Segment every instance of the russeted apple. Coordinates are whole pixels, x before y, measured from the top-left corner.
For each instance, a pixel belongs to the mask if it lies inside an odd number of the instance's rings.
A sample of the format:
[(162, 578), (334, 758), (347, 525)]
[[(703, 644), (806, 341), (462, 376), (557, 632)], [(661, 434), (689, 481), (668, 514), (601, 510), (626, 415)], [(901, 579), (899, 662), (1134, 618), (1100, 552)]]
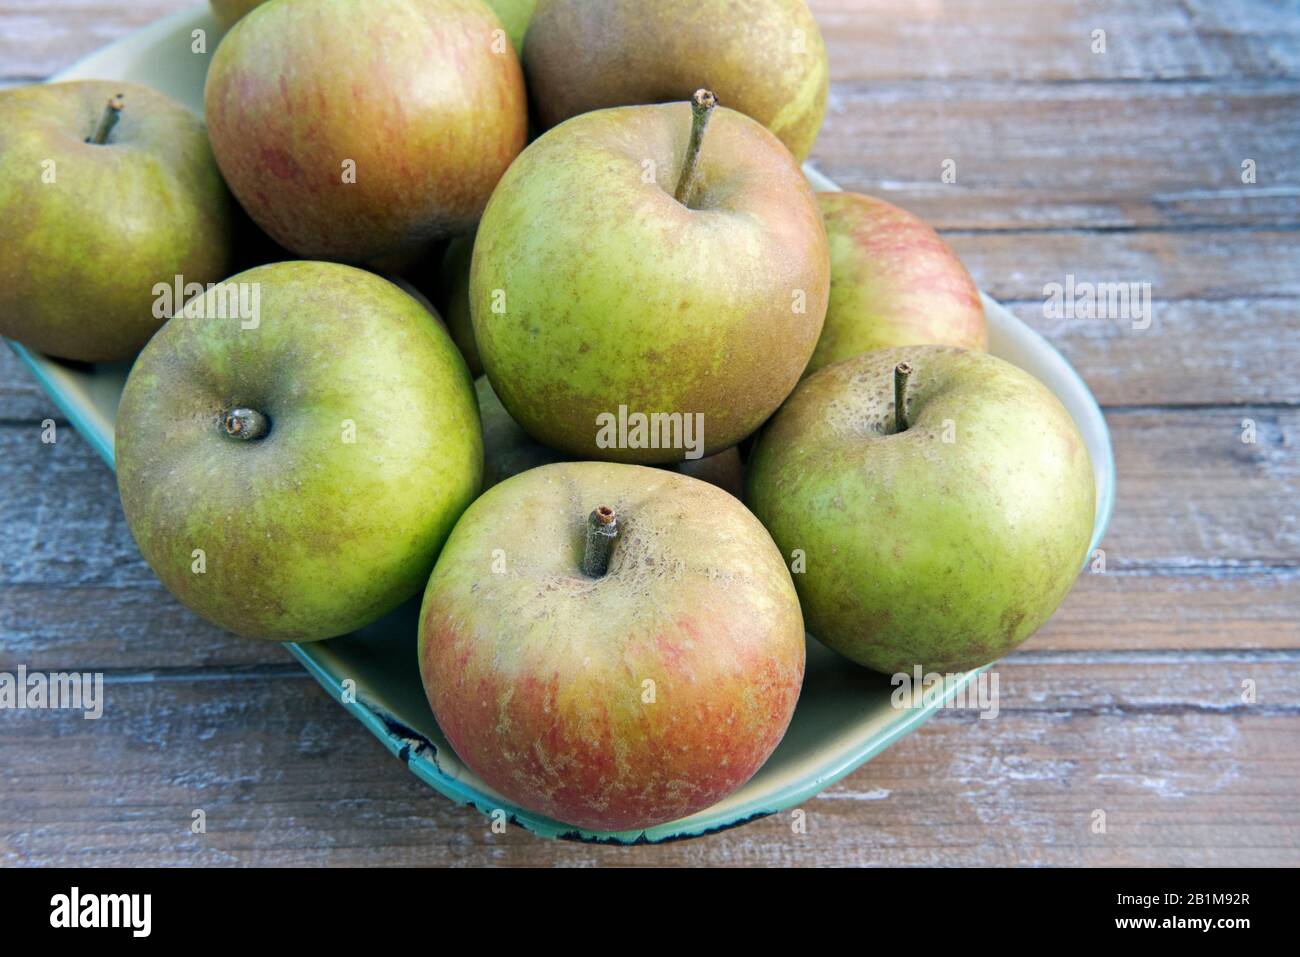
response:
[(876, 349), (907, 345), (946, 345), (981, 351), (987, 349), (987, 328), (979, 290), (955, 252), (930, 226), (914, 215), (884, 200), (849, 192), (824, 192), (817, 195), (829, 238), (831, 259), (831, 292), (823, 331), (805, 375), (843, 359)]
[(1088, 450), (1068, 412), (1046, 387), (1023, 370), (987, 354), (934, 345), (878, 350), (841, 361), (807, 378), (763, 431), (748, 463), (747, 501), (788, 558), (800, 550), (802, 570), (795, 578), (810, 634), (852, 660), (884, 673), (965, 671), (990, 662), (1025, 640), (1048, 619), (1070, 589), (1087, 556), (1095, 519), (1095, 485)]
[(128, 359), (136, 354), (171, 312), (158, 298), (156, 285), (211, 284), (225, 277), (230, 263), (233, 207), (198, 117), (165, 95), (144, 86), (118, 81), (76, 81), (0, 90), (0, 333), (54, 357), (92, 362)]
[[(731, 447), (758, 428), (785, 399), (801, 376), (821, 331), (829, 287), (829, 251), (816, 199), (791, 153), (758, 122), (716, 104), (708, 91), (698, 91), (692, 103), (625, 107), (584, 114), (556, 127), (529, 146), (504, 176), (479, 225), (471, 266), (470, 303), (477, 349), (494, 388), (513, 418), (539, 441), (577, 457), (654, 464), (686, 459), (685, 428), (702, 424), (705, 456)], [(605, 430), (610, 417), (618, 417), (617, 436)]]
[(527, 31), (523, 54), (530, 95), (544, 129), (576, 115), (607, 107), (686, 100), (701, 85), (711, 88), (723, 103), (769, 127), (801, 161), (809, 155), (823, 121), (828, 93), (828, 65), (822, 35), (804, 0), (545, 0), (539, 3)]
[(116, 460), (123, 512), (142, 554), (169, 591), (204, 618), (243, 636), (309, 642), (348, 633), (373, 621), (419, 591), (456, 519), (479, 491), (482, 475), (482, 442), (472, 383), (454, 343), (424, 306), (392, 284), (368, 272), (337, 264), (287, 261), (243, 272), (186, 304), (150, 342), (133, 367), (122, 395), (116, 425)]
[(420, 620), (419, 668), (433, 712), (456, 754), (493, 789), (523, 807), (585, 829), (623, 832), (694, 814), (733, 792), (758, 770), (783, 737), (799, 697), (805, 662), (803, 621), (790, 575), (766, 531), (737, 499), (706, 483), (667, 471), (623, 464), (586, 462), (547, 465), (522, 473), (490, 489), (465, 512), (447, 543), (425, 591)]
[(482, 0), (277, 0), (239, 22), (222, 41), (213, 58), (205, 89), (206, 116), (215, 154), (228, 184), (253, 219), (278, 243), (300, 256), (356, 262), (407, 263), (437, 240), (473, 228), (499, 178), (525, 144), (527, 120), (526, 96), (517, 55), (501, 35), (501, 23)]

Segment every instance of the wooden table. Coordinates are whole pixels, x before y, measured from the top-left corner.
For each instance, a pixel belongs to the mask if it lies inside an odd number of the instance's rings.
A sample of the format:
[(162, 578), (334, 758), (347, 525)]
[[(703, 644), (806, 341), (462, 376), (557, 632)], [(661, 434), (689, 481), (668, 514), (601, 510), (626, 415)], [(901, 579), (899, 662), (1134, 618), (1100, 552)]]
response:
[[(1085, 575), (1048, 626), (1000, 665), (1002, 704), (996, 721), (949, 711), (806, 804), (807, 834), (795, 834), (784, 814), (699, 840), (630, 849), (545, 842), (515, 828), (497, 836), (476, 812), (452, 804), (416, 780), (277, 647), (235, 639), (195, 619), (163, 591), (131, 543), (110, 473), (70, 427), (43, 445), (40, 422), (58, 412), (6, 350), (0, 364), (0, 670), (104, 670), (111, 688), (112, 720), (88, 721), (66, 711), (0, 713), (0, 864), (809, 864), (1300, 865), (1300, 459), (1300, 161), (1300, 4), (1259, 0), (1150, 0), (1122, 4), (1061, 0), (815, 0), (834, 76), (828, 120), (813, 160), (845, 187), (881, 195), (919, 213), (945, 232), (985, 290), (1058, 345), (1103, 402), (1118, 461), (1118, 500), (1101, 573)], [(35, 81), (187, 1), (0, 0), (0, 85)], [(1149, 329), (1118, 321), (1044, 318), (1044, 284), (1077, 280), (1150, 283), (1154, 302)], [(206, 811), (207, 834), (191, 834), (192, 810)], [(942, 182), (945, 160), (955, 161), (956, 182)], [(1254, 423), (1255, 442), (1243, 442), (1243, 421)], [(1248, 159), (1257, 181), (1242, 182)]]

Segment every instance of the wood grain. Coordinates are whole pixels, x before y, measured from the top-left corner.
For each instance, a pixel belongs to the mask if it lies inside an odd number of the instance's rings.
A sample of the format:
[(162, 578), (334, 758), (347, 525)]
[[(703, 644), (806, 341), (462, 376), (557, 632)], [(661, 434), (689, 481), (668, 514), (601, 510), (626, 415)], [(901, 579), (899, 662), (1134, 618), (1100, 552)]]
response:
[[(493, 835), (486, 820), (420, 784), (277, 647), (229, 637), (192, 616), (161, 589), (132, 545), (108, 471), (7, 351), (0, 356), (0, 668), (105, 670), (111, 707), (101, 722), (62, 712), (0, 712), (0, 864), (46, 864), (861, 865), (1300, 865), (1300, 458), (1300, 384), (1300, 19), (1293, 4), (1253, 0), (1149, 0), (1141, 5), (1060, 0), (812, 0), (829, 49), (833, 80), (828, 120), (812, 159), (844, 187), (878, 194), (915, 211), (943, 230), (983, 288), (1054, 343), (1094, 388), (1111, 427), (1120, 483), (1102, 574), (1086, 574), (1041, 633), (998, 666), (1001, 712), (995, 720), (948, 711), (806, 805), (808, 833), (795, 834), (785, 814), (692, 842), (628, 849), (542, 842), (517, 829)], [(192, 0), (0, 0), (0, 87), (41, 79), (86, 53)], [(1044, 312), (1044, 285), (1076, 280), (1151, 284), (1152, 324), (1052, 318)], [(39, 422), (60, 421), (59, 442), (41, 444)], [(192, 809), (207, 810), (208, 833), (190, 833)], [(1106, 30), (1107, 53), (1091, 52), (1093, 30)], [(940, 181), (944, 160), (956, 162), (956, 182)], [(1095, 810), (1106, 811), (1106, 834), (1091, 830)], [(1241, 181), (1245, 159), (1255, 161), (1257, 182)], [(1254, 423), (1256, 442), (1243, 443), (1243, 419)], [(1246, 680), (1258, 691), (1254, 704), (1241, 700)]]

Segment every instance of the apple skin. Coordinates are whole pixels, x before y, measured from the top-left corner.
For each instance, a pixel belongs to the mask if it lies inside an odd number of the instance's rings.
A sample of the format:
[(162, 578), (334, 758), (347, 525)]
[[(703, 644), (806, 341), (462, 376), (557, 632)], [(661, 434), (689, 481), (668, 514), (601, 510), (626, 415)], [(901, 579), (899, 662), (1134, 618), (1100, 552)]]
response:
[[(699, 161), (700, 184), (694, 209), (677, 202), (673, 194), (691, 135), (691, 108), (685, 103), (604, 110), (578, 116), (531, 143), (502, 179), (479, 225), (471, 266), (470, 303), (478, 352), (494, 388), (511, 414), (536, 440), (576, 457), (653, 464), (684, 460), (685, 449), (600, 448), (596, 416), (626, 407), (630, 413), (703, 413), (705, 456), (733, 446), (761, 426), (798, 382), (821, 332), (829, 287), (829, 250), (815, 198), (792, 155), (764, 127), (739, 113), (718, 107), (708, 127)], [(642, 178), (653, 167), (658, 181)]]
[[(0, 333), (50, 356), (89, 362), (132, 358), (165, 320), (154, 316), (156, 282), (172, 285), (179, 274), (188, 282), (213, 283), (228, 275), (234, 208), (215, 163), (200, 119), (180, 104), (145, 86), (115, 81), (77, 81), (0, 90)], [(105, 145), (86, 143), (95, 132), (110, 97), (122, 93), (125, 106)], [(54, 183), (42, 182), (47, 161), (54, 161)]]
[[(803, 624), (790, 575), (766, 532), (736, 499), (708, 484), (667, 471), (620, 464), (585, 462), (542, 466), (510, 479), (487, 492), (461, 517), (430, 579), (421, 611), (418, 663), (430, 704), (453, 749), (488, 785), (516, 804), (572, 825), (598, 831), (622, 831), (651, 826), (699, 811), (736, 790), (758, 770), (782, 738), (795, 708), (803, 678), (805, 654)], [(615, 508), (621, 527), (606, 576), (592, 580), (579, 571), (587, 515), (600, 504)], [(505, 572), (493, 573), (494, 551), (504, 550)], [(654, 703), (643, 703), (647, 680), (653, 681)]]
[(534, 14), (524, 44), (524, 61), (530, 94), (544, 129), (577, 115), (606, 107), (685, 100), (702, 86), (714, 91), (720, 104), (747, 114), (772, 130), (802, 162), (811, 151), (825, 115), (829, 77), (826, 49), (817, 23), (802, 0), (603, 0), (541, 0)]
[[(849, 659), (883, 673), (965, 671), (992, 661), (1026, 639), (1049, 618), (1074, 583), (1089, 550), (1095, 515), (1095, 480), (1086, 446), (1070, 416), (1051, 392), (1026, 372), (990, 355), (936, 345), (874, 351), (832, 365), (805, 380), (762, 434), (748, 463), (747, 501), (787, 557), (802, 549), (807, 569), (795, 577), (810, 634)], [(910, 427), (893, 434), (893, 369), (904, 359), (913, 366), (906, 400)], [(943, 441), (946, 419), (954, 424), (953, 442)]]
[[(238, 23), (223, 39), (213, 58), (205, 89), (206, 116), (217, 161), (235, 196), (269, 237), (299, 256), (353, 262), (408, 262), (435, 241), (474, 227), (498, 179), (524, 145), (527, 125), (526, 95), (517, 56), (508, 44), (492, 41), (501, 24), (481, 0), (279, 0)], [(355, 183), (344, 182), (344, 162), (355, 162)]]
[[(260, 326), (245, 330), (238, 319), (197, 318), (184, 311), (167, 323), (148, 345), (130, 372), (117, 417), (116, 452), (119, 487), (126, 520), (145, 559), (171, 593), (207, 620), (246, 637), (313, 642), (367, 625), (419, 591), (456, 519), (480, 490), (482, 446), (472, 384), (452, 341), (420, 303), (377, 275), (329, 263), (287, 262), (252, 269), (229, 280), (261, 288)], [(234, 404), (255, 408), (271, 419), (270, 433), (260, 440), (234, 440), (221, 429), (221, 416)], [(206, 572), (193, 573), (194, 549), (205, 550)], [(346, 421), (355, 422), (355, 442), (344, 440)]]
[(817, 193), (829, 238), (831, 259), (831, 290), (825, 325), (806, 375), (840, 360), (872, 350), (907, 345), (936, 344), (980, 351), (987, 350), (987, 328), (979, 289), (951, 247), (924, 221), (891, 203), (869, 196), (846, 192)]

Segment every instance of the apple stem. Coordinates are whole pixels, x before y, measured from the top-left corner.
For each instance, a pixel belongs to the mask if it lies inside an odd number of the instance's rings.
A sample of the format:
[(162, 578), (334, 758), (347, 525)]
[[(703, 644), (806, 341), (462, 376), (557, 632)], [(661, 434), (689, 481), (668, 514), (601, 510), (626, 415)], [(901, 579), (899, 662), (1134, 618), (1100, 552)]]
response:
[(102, 145), (107, 143), (109, 135), (116, 124), (125, 105), (123, 94), (116, 94), (107, 101), (106, 107), (93, 134), (86, 142), (91, 144)]
[(613, 545), (619, 531), (617, 517), (613, 509), (608, 506), (599, 506), (588, 516), (586, 530), (586, 542), (581, 567), (584, 574), (592, 578), (602, 578), (607, 572)]
[(696, 91), (691, 100), (692, 110), (692, 129), (685, 162), (674, 195), (677, 201), (690, 208), (696, 183), (698, 164), (704, 135), (713, 110), (717, 103), (716, 96), (709, 90), (701, 89)]
[(894, 407), (895, 433), (901, 433), (908, 428), (906, 412), (906, 393), (908, 380), (913, 371), (911, 364), (904, 361), (897, 364), (894, 370)]
[(264, 415), (256, 410), (245, 408), (233, 408), (223, 416), (222, 425), (226, 434), (233, 438), (243, 441), (251, 441), (263, 438), (269, 433), (270, 427), (269, 419)]

